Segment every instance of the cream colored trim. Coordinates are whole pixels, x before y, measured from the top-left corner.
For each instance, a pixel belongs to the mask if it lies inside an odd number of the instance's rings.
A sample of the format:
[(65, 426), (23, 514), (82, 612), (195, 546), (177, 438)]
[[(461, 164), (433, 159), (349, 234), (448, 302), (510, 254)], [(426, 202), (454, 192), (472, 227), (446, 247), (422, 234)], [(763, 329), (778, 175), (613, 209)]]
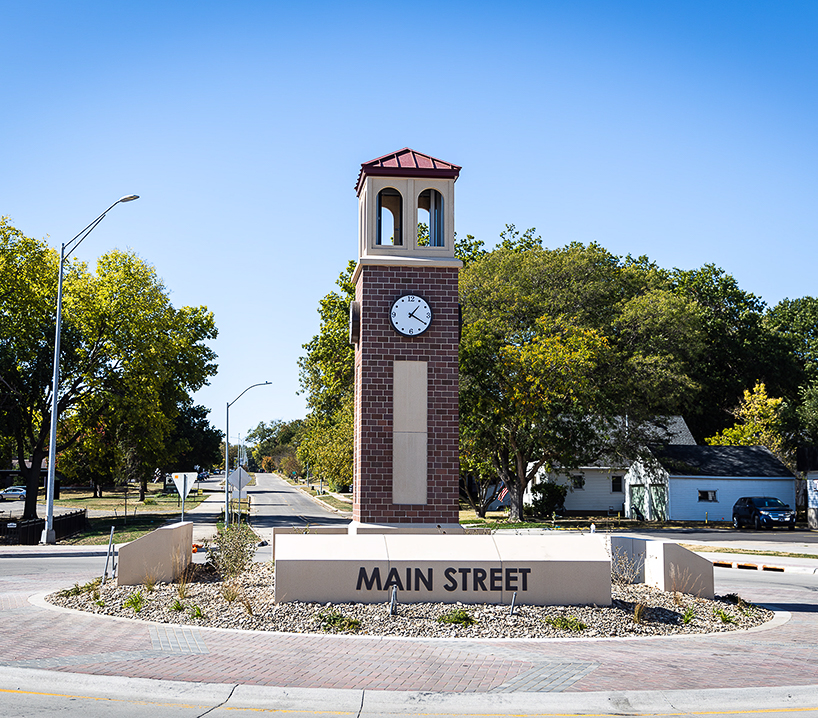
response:
[(353, 284), (357, 282), (363, 266), (413, 267), (431, 267), (462, 268), (463, 264), (461, 260), (441, 258), (424, 258), (401, 256), (402, 257), (386, 256), (369, 257), (360, 257), (352, 279)]

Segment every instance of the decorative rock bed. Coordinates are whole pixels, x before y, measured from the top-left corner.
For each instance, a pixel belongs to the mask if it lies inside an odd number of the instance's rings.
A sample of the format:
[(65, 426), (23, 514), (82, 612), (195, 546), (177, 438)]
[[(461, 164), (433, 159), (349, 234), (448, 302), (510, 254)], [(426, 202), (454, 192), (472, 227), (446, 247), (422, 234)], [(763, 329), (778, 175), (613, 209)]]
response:
[[(363, 635), (445, 638), (461, 637), (476, 638), (632, 637), (722, 632), (752, 628), (772, 619), (773, 612), (741, 601), (736, 595), (708, 600), (685, 594), (663, 592), (642, 584), (614, 585), (612, 606), (516, 607), (512, 616), (509, 605), (403, 604), (398, 601), (394, 615), (390, 615), (389, 604), (347, 604), (273, 603), (274, 571), (271, 563), (256, 563), (236, 581), (225, 583), (212, 570), (196, 564), (190, 581), (184, 585), (159, 583), (152, 587), (118, 587), (112, 582), (102, 586), (77, 587), (47, 596), (47, 600), (56, 605), (102, 615), (196, 626), (301, 633), (355, 633)], [(444, 623), (438, 620), (446, 616), (464, 622)]]

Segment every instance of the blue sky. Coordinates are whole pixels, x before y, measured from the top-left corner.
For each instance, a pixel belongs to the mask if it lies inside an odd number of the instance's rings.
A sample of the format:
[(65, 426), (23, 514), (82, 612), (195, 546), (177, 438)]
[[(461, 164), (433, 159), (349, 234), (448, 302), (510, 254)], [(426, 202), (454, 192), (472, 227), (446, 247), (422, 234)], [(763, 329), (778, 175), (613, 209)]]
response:
[(29, 236), (47, 237), (54, 246), (69, 239), (118, 197), (135, 192), (141, 200), (117, 207), (76, 252), (90, 263), (110, 248), (133, 249), (158, 269), (176, 305), (207, 305), (217, 317), (219, 373), (195, 398), (212, 409), (211, 422), (224, 430), (224, 407), (252, 383), (270, 380), (274, 385), (251, 390), (230, 409), (231, 441), (263, 420), (304, 416), (304, 398), (297, 396), (297, 359), (318, 327), (316, 308), (356, 250), (357, 209), (354, 186), (360, 163), (406, 146), (463, 166), (457, 189), (456, 230), (494, 244), (505, 223), (537, 228), (547, 246), (596, 241), (616, 254), (646, 254), (664, 267), (694, 268), (712, 262), (734, 275), (742, 287), (773, 304), (786, 297), (813, 295), (818, 252), (818, 3), (750, 0), (473, 2), (152, 2), (1, 0), (0, 82), (5, 102), (0, 121), (0, 211)]

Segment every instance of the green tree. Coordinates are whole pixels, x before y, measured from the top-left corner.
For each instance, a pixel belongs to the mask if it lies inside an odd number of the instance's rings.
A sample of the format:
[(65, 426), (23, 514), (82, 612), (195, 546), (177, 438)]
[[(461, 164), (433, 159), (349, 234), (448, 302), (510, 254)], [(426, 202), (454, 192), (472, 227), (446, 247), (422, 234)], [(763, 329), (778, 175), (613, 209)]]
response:
[(512, 496), (511, 518), (522, 519), (522, 493), (540, 467), (570, 468), (605, 454), (633, 456), (648, 439), (656, 418), (678, 412), (697, 387), (688, 372), (701, 347), (700, 317), (696, 303), (674, 294), (666, 274), (643, 258), (622, 260), (597, 245), (572, 244), (556, 250), (544, 250), (531, 229), (522, 237), (509, 225), (503, 246), (466, 266), (461, 274), (460, 289), (464, 320), (460, 359), (461, 387), (460, 416), (463, 441), (481, 448), (476, 458), (491, 461)]
[[(59, 438), (57, 456), (83, 436), (90, 440), (100, 419), (129, 453), (146, 467), (161, 454), (175, 415), (175, 408), (185, 395), (200, 388), (215, 371), (214, 355), (204, 342), (217, 336), (212, 314), (203, 307), (174, 309), (154, 268), (132, 253), (113, 251), (102, 256), (93, 275), (84, 263), (74, 260), (65, 264), (61, 353), (61, 380), (58, 399)], [(0, 221), (0, 283), (1, 289), (0, 340), (4, 384), (8, 389), (3, 426), (10, 427), (21, 468), (31, 463), (26, 475), (28, 493), (23, 518), (36, 518), (36, 500), (42, 462), (46, 458), (51, 416), (51, 383), (58, 255), (43, 242), (27, 238), (5, 220)], [(142, 480), (142, 490), (149, 475), (147, 468)]]
[(699, 440), (721, 431), (731, 423), (731, 412), (740, 400), (745, 388), (762, 382), (779, 397), (796, 395), (802, 372), (786, 338), (774, 328), (773, 322), (765, 321), (765, 304), (760, 298), (741, 289), (734, 278), (711, 264), (695, 270), (674, 270), (671, 274), (673, 289), (680, 296), (695, 302), (699, 308), (704, 336), (703, 350), (690, 366), (690, 377), (701, 388), (694, 400), (688, 404), (685, 417), (694, 436)]
[(308, 466), (311, 474), (322, 477), (328, 484), (331, 490), (340, 490), (351, 486), (353, 481), (353, 426), (354, 403), (352, 395), (347, 395), (340, 407), (329, 416), (314, 412), (306, 418), (304, 436), (297, 450), (297, 456), (302, 465)]
[(265, 471), (273, 471), (278, 470), (292, 474), (292, 460), (296, 455), (303, 431), (303, 421), (298, 419), (288, 422), (277, 420), (267, 423), (261, 422), (245, 436), (247, 442), (253, 444), (251, 455), (255, 465), (260, 467)]
[(783, 416), (785, 400), (768, 396), (764, 383), (757, 383), (751, 391), (745, 389), (742, 401), (734, 411), (736, 423), (718, 434), (706, 439), (707, 445), (738, 446), (763, 446), (770, 450), (773, 454), (794, 471), (795, 469), (793, 452), (786, 439)]
[(349, 262), (346, 270), (337, 279), (338, 291), (331, 292), (321, 300), (318, 311), (320, 318), (319, 333), (303, 346), (307, 354), (299, 360), (301, 392), (306, 394), (309, 413), (304, 422), (302, 439), (298, 448), (298, 458), (302, 464), (306, 464), (314, 475), (323, 477), (333, 486), (347, 486), (352, 484), (352, 422), (354, 363), (354, 350), (349, 344), (349, 310), (355, 291), (352, 278), (357, 263)]
[(185, 471), (192, 471), (195, 466), (206, 468), (218, 465), (221, 458), (223, 463), (222, 439), (223, 433), (212, 426), (208, 418), (209, 409), (200, 405), (194, 405), (192, 399), (186, 398), (178, 407), (173, 428), (166, 442), (167, 454), (158, 466), (166, 470)]

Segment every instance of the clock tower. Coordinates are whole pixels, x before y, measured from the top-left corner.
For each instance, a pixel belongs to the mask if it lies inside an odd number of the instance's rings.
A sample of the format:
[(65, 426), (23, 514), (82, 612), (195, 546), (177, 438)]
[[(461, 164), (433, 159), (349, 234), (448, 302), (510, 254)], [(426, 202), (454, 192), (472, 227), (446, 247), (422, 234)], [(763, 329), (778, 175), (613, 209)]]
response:
[(407, 148), (362, 164), (356, 189), (359, 200), (359, 260), (353, 279), (357, 290), (350, 314), (350, 342), (355, 346), (355, 391), (353, 520), (358, 523), (417, 528), (458, 523), (459, 471), (458, 364), (459, 327), (458, 272), (462, 264), (454, 256), (454, 184), (461, 168)]

